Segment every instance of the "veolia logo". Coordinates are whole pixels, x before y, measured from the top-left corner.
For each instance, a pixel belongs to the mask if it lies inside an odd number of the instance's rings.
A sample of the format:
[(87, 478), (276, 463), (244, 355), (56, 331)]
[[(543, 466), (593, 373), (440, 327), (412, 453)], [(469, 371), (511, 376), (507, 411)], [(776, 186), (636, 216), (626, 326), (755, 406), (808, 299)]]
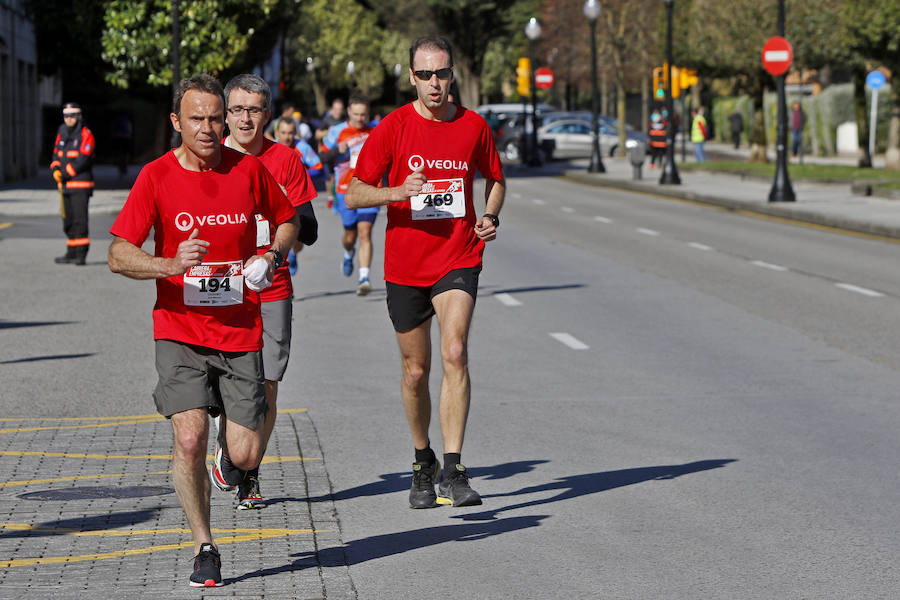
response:
[(194, 222), (193, 216), (186, 212), (180, 212), (175, 218), (175, 227), (181, 231), (187, 231), (192, 229)]
[(412, 155), (408, 160), (408, 165), (411, 170), (415, 171), (424, 167), (425, 162), (424, 158), (420, 155)]

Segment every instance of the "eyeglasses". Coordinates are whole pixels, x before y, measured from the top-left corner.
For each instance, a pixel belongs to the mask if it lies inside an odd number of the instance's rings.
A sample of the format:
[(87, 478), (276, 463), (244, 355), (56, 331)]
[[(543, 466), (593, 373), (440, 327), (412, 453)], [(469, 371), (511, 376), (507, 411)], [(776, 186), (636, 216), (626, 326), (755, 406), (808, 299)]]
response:
[(242, 113), (246, 111), (248, 115), (252, 118), (257, 117), (263, 113), (264, 109), (254, 106), (249, 106), (245, 107), (241, 106), (234, 106), (227, 109), (229, 113), (236, 117), (240, 117)]
[(418, 70), (414, 71), (414, 75), (419, 79), (423, 81), (428, 81), (435, 75), (442, 80), (448, 79), (452, 73), (452, 66), (435, 70)]
[(76, 118), (81, 116), (80, 112), (76, 113), (63, 113), (63, 117), (66, 118)]

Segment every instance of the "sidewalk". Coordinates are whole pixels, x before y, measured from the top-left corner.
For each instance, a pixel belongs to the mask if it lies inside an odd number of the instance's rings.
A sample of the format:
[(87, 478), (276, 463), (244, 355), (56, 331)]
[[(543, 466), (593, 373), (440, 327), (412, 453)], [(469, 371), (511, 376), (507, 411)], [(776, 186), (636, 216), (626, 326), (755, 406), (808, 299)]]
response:
[[(563, 173), (570, 180), (590, 185), (610, 187), (704, 203), (739, 211), (744, 211), (878, 236), (900, 239), (900, 201), (878, 197), (857, 195), (851, 191), (850, 183), (814, 183), (791, 181), (796, 198), (795, 202), (769, 203), (768, 198), (773, 182), (756, 178), (694, 170), (679, 170), (681, 185), (660, 185), (661, 168), (649, 169), (646, 161), (642, 169), (642, 179), (634, 179), (632, 166), (626, 158), (605, 158), (606, 173), (587, 173), (587, 160), (573, 161), (572, 166)], [(729, 154), (737, 160), (746, 159), (750, 149), (736, 150), (723, 144), (707, 144), (707, 154), (724, 158)], [(831, 164), (855, 164), (853, 157), (806, 158), (806, 162), (827, 162)], [(680, 163), (680, 145), (676, 154), (676, 168)], [(689, 162), (693, 162), (690, 147), (688, 143)]]

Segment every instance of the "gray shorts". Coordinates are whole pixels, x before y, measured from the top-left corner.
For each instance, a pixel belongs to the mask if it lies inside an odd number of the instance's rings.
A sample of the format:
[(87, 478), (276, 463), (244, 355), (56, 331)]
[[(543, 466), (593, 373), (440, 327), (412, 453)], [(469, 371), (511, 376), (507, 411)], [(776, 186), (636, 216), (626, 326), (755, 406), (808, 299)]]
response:
[(281, 381), (287, 368), (290, 355), (290, 350), (292, 326), (292, 298), (268, 302), (261, 302), (261, 313), (263, 325), (263, 347), (262, 351), (265, 379), (271, 381)]
[(197, 408), (206, 408), (213, 417), (224, 413), (229, 420), (254, 430), (261, 426), (265, 418), (267, 408), (263, 378), (261, 351), (225, 352), (169, 340), (156, 340), (156, 364), (159, 380), (153, 396), (159, 413), (168, 418), (176, 413)]

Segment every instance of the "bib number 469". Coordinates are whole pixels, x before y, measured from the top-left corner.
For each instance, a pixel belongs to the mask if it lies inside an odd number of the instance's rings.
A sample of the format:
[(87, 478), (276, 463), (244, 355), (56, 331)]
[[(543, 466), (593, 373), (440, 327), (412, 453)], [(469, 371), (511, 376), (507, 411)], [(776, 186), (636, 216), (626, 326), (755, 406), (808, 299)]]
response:
[(450, 206), (453, 202), (453, 196), (449, 192), (444, 194), (427, 194), (423, 200), (423, 205), (433, 207)]

